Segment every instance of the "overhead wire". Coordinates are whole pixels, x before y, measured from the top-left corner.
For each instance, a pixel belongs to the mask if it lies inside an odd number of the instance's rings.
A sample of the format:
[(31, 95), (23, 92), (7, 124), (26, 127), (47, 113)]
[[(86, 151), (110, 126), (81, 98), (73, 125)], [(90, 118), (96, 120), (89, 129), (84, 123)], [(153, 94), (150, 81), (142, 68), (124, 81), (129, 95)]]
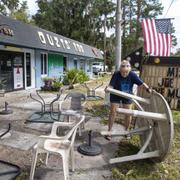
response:
[(174, 1), (175, 0), (172, 0), (169, 6), (165, 15), (164, 14), (164, 19), (167, 14), (168, 14), (169, 10), (171, 7)]

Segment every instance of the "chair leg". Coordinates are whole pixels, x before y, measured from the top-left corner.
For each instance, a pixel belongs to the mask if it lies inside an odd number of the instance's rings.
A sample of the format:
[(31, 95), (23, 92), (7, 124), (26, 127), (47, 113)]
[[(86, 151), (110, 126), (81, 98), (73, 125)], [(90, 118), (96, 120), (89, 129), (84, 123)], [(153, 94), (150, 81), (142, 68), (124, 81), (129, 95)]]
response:
[(71, 155), (70, 160), (71, 158), (71, 168), (73, 172), (75, 169), (74, 156), (74, 148), (72, 147), (70, 151)]
[(82, 126), (83, 129), (85, 129), (85, 121), (83, 121)]
[(45, 160), (46, 167), (48, 163), (49, 154), (47, 151), (46, 158), (46, 162)]
[(81, 124), (80, 125), (78, 128), (79, 132), (79, 136), (82, 136), (82, 129), (85, 129), (85, 122), (84, 122)]
[(78, 128), (79, 132), (79, 136), (82, 136), (81, 127), (79, 126)]
[(65, 180), (69, 180), (69, 153), (70, 152), (66, 151), (65, 152), (60, 155), (62, 155), (63, 165), (64, 179)]
[(33, 180), (34, 178), (35, 169), (38, 155), (38, 152), (36, 151), (34, 156), (33, 157), (31, 168), (30, 175), (30, 180)]
[(70, 122), (71, 118), (68, 114), (67, 118), (67, 122)]

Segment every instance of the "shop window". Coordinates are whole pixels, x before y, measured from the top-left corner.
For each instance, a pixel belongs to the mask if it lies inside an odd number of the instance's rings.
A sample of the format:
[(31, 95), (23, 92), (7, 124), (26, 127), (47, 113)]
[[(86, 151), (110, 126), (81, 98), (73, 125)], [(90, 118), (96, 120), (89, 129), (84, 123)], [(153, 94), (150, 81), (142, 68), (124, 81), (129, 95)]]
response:
[(14, 60), (14, 66), (16, 67), (23, 66), (23, 62), (22, 57), (21, 55), (15, 55)]
[(47, 75), (47, 54), (42, 53), (41, 56), (41, 75)]

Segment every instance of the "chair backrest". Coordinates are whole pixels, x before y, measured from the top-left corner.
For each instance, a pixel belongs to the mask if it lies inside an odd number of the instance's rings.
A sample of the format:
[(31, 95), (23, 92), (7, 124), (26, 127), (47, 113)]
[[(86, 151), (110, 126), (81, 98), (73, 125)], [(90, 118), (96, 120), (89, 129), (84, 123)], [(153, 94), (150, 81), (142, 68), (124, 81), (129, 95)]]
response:
[(77, 114), (75, 115), (78, 119), (78, 121), (72, 129), (67, 133), (66, 138), (67, 139), (71, 139), (71, 147), (73, 145), (75, 138), (77, 130), (77, 129), (80, 125), (85, 119), (85, 117), (86, 116)]
[(86, 96), (82, 93), (77, 92), (73, 92), (68, 94), (67, 95), (64, 100), (72, 98), (71, 99), (70, 109), (75, 110), (81, 110), (82, 108), (82, 101), (85, 101), (86, 100)]

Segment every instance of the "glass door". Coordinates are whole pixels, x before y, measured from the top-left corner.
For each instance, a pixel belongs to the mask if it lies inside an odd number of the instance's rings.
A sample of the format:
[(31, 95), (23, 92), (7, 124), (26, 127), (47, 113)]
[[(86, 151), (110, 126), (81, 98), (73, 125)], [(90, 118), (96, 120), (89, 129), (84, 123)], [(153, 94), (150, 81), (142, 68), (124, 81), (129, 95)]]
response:
[(2, 87), (7, 91), (12, 91), (13, 89), (13, 72), (12, 59), (13, 59), (12, 55), (7, 53), (8, 52), (0, 51), (0, 79), (2, 83), (3, 81)]
[(35, 65), (34, 50), (28, 49), (24, 49), (24, 75), (25, 85), (25, 89), (28, 89), (35, 88)]

